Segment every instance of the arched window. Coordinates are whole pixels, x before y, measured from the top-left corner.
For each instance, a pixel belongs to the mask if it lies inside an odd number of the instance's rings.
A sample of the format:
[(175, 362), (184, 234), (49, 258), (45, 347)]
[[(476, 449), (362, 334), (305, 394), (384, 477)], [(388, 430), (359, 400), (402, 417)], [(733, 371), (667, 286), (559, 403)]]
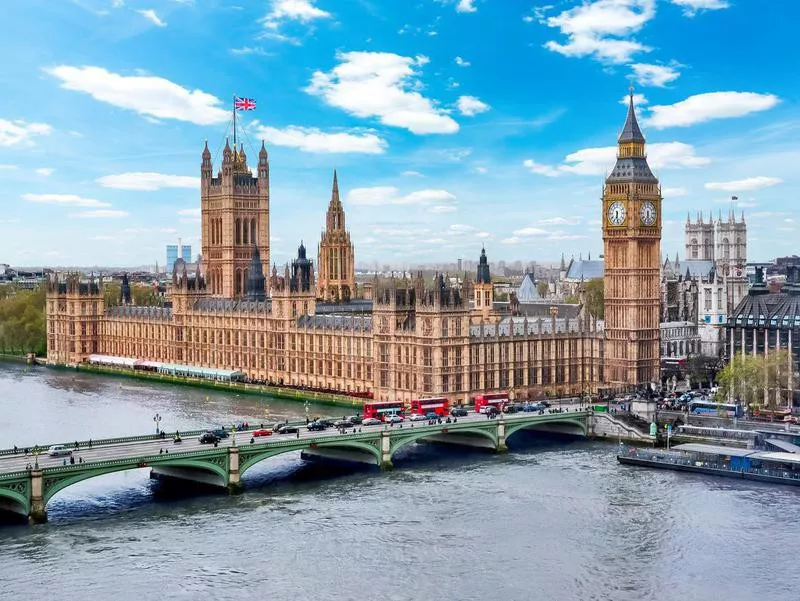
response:
[(252, 244), (257, 244), (256, 225), (256, 220), (252, 219), (250, 223), (250, 239)]
[(237, 218), (235, 221), (235, 244), (241, 244), (241, 220)]
[(242, 222), (242, 240), (245, 245), (249, 244), (249, 220), (245, 218)]
[(691, 241), (690, 246), (691, 252), (691, 256), (694, 260), (698, 258), (698, 241), (695, 237)]
[(730, 257), (730, 243), (728, 239), (729, 238), (723, 238), (722, 245), (722, 258), (725, 259), (729, 259)]

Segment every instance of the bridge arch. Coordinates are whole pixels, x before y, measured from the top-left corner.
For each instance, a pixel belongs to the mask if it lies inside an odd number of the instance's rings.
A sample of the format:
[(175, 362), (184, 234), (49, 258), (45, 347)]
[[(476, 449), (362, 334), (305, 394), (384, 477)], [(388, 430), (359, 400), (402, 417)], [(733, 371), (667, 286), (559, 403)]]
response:
[(321, 449), (332, 449), (355, 450), (372, 455), (375, 459), (376, 465), (380, 465), (381, 453), (377, 446), (367, 441), (359, 440), (352, 440), (340, 441), (335, 439), (331, 441), (315, 441), (299, 440), (297, 444), (268, 448), (252, 452), (245, 446), (240, 447), (239, 453), (240, 457), (239, 472), (241, 477), (249, 469), (262, 461), (288, 452)]
[(426, 430), (415, 432), (409, 430), (408, 434), (396, 435), (392, 437), (390, 445), (390, 454), (393, 458), (397, 451), (421, 439), (446, 436), (451, 435), (455, 436), (462, 435), (482, 437), (489, 440), (492, 446), (496, 448), (498, 443), (497, 433), (495, 428), (464, 427), (447, 424), (443, 425), (441, 429), (436, 431)]
[(161, 459), (162, 455), (154, 460), (150, 459), (138, 462), (127, 462), (111, 465), (102, 465), (92, 466), (87, 470), (74, 473), (66, 471), (62, 474), (46, 471), (43, 475), (44, 482), (43, 499), (44, 506), (59, 492), (77, 483), (96, 477), (123, 471), (146, 468), (162, 467), (186, 468), (209, 472), (220, 477), (220, 486), (225, 486), (228, 481), (227, 467), (214, 462), (197, 458), (189, 458)]
[(560, 417), (557, 419), (542, 421), (507, 424), (505, 437), (506, 441), (514, 434), (522, 430), (537, 431), (588, 436), (588, 426), (586, 417), (570, 417), (568, 418)]
[(4, 482), (0, 483), (0, 509), (16, 514), (27, 516), (30, 510), (29, 485), (28, 481), (16, 480), (18, 481)]

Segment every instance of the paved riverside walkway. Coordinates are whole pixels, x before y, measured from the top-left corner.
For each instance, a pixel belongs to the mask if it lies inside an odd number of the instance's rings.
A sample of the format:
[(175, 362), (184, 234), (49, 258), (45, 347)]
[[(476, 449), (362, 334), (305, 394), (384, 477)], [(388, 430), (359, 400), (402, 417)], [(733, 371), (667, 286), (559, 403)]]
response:
[(559, 413), (517, 413), (489, 419), (484, 415), (472, 413), (451, 423), (406, 422), (393, 425), (355, 426), (342, 433), (333, 428), (320, 432), (309, 432), (303, 423), (298, 434), (275, 434), (252, 438), (253, 429), (231, 433), (216, 446), (199, 443), (201, 431), (181, 432), (181, 444), (175, 444), (169, 435), (164, 440), (153, 435), (92, 441), (92, 446), (79, 442), (79, 448), (73, 451), (76, 463), (63, 465), (63, 457), (34, 456), (6, 449), (0, 452), (0, 507), (26, 516), (34, 522), (46, 521), (46, 504), (53, 495), (70, 485), (96, 476), (123, 470), (149, 467), (156, 474), (218, 486), (234, 493), (241, 491), (241, 475), (258, 462), (283, 453), (300, 450), (333, 457), (372, 463), (386, 469), (392, 466), (392, 456), (401, 448), (422, 439), (481, 447), (501, 452), (506, 450), (506, 439), (520, 429), (541, 429), (583, 435), (588, 435), (590, 412), (576, 409)]

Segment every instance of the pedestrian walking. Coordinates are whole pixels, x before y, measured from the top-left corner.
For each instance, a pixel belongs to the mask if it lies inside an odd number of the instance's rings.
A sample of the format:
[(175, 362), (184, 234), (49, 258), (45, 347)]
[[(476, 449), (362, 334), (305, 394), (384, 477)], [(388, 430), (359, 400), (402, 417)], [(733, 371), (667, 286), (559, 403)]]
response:
[(65, 457), (62, 462), (62, 465), (65, 466), (67, 465), (67, 461)]
[(296, 438), (299, 439), (300, 435), (299, 428), (296, 433)]

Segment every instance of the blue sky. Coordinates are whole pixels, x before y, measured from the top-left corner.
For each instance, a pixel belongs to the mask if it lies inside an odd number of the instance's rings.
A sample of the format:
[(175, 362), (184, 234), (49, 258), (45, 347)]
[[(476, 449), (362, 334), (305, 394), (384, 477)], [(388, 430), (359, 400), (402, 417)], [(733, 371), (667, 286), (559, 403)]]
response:
[(159, 0), (30, 0), (5, 6), (0, 85), (0, 261), (18, 265), (138, 265), (164, 261), (164, 245), (180, 238), (199, 248), (199, 165), (206, 138), (215, 159), (225, 140), (232, 94), (256, 98), (259, 109), (242, 116), (250, 159), (265, 138), (271, 161), (271, 230), (274, 260), (287, 261), (302, 238), (311, 246), (318, 240), (336, 167), (358, 263), (404, 264), (475, 258), (484, 243), (491, 260), (558, 260), (562, 254), (601, 253), (600, 198), (604, 173), (613, 166), (615, 141), (625, 117), (624, 99), (632, 82), (651, 161), (665, 191), (662, 253), (683, 253), (683, 226), (688, 210), (728, 214), (733, 194), (749, 225), (749, 259), (758, 261), (797, 251), (800, 144), (796, 35), (800, 3), (792, 1), (732, 0)]

